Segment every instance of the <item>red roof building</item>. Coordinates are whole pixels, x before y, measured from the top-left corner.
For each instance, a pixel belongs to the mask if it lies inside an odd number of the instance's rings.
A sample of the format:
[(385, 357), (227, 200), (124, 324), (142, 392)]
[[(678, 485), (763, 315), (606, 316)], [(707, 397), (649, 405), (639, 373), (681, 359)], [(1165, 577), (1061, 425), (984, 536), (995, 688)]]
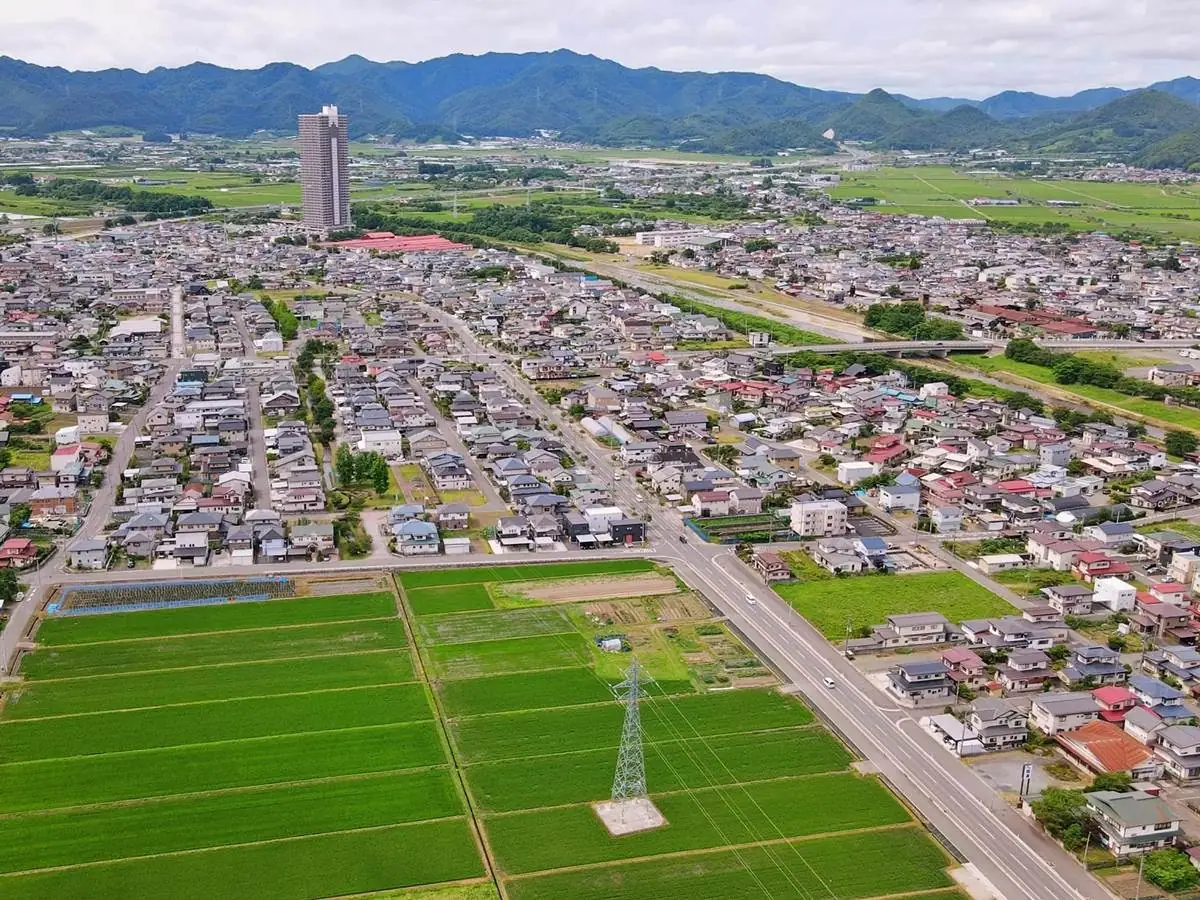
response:
[(357, 250), (367, 252), (374, 250), (381, 252), (423, 252), (453, 250), (470, 250), (470, 246), (452, 242), (438, 235), (397, 236), (390, 232), (367, 232), (359, 238), (336, 242), (329, 246), (335, 246), (340, 249)]
[(1099, 715), (1101, 720), (1119, 725), (1123, 723), (1125, 716), (1137, 703), (1135, 695), (1128, 689), (1122, 686), (1112, 685), (1095, 689), (1091, 693), (1100, 708)]

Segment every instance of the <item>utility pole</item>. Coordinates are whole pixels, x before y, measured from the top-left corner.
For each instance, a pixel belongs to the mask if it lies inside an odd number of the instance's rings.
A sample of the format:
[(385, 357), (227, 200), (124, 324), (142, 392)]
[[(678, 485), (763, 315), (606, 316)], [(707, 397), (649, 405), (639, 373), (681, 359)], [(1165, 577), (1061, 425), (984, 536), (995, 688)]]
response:
[(1140, 900), (1140, 894), (1142, 883), (1142, 879), (1144, 864), (1146, 854), (1144, 851), (1139, 858), (1138, 878), (1136, 887), (1135, 900)]

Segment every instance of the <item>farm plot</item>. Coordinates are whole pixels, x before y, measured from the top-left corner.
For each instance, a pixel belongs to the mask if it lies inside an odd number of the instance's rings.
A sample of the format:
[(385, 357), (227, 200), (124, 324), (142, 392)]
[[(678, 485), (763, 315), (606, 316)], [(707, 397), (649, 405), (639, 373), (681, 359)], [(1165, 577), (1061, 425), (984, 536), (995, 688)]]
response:
[(412, 658), (406, 651), (377, 651), (364, 653), (280, 660), (256, 661), (196, 669), (63, 679), (46, 682), (31, 682), (10, 693), (5, 705), (5, 718), (11, 720), (91, 712), (102, 712), (206, 701), (229, 700), (253, 696), (403, 683), (414, 679)]
[(595, 600), (645, 597), (674, 593), (679, 589), (674, 578), (657, 574), (634, 574), (629, 576), (543, 581), (506, 585), (505, 593), (522, 595), (530, 600), (551, 603), (566, 603)]
[(846, 636), (847, 622), (853, 630), (884, 622), (887, 615), (923, 612), (939, 612), (953, 622), (976, 618), (987, 618), (1012, 614), (1015, 610), (1011, 605), (957, 571), (899, 576), (867, 576), (828, 580), (777, 584), (775, 590), (829, 639), (841, 639)]
[[(645, 757), (647, 780), (657, 793), (845, 770), (851, 758), (845, 748), (827, 732), (811, 727), (768, 732), (749, 732), (715, 737), (702, 741), (669, 741), (646, 744)], [(475, 805), (487, 812), (504, 812), (606, 800), (611, 789), (615, 750), (607, 748), (468, 766), (465, 773)]]
[(395, 618), (361, 621), (288, 626), (280, 628), (211, 634), (189, 635), (53, 647), (37, 651), (22, 662), (22, 671), (31, 678), (75, 677), (188, 668), (270, 659), (289, 659), (386, 649), (399, 649), (408, 645), (403, 623)]
[[(551, 752), (556, 753), (616, 747), (619, 741), (622, 711), (617, 703), (602, 705), (463, 718), (450, 723), (450, 731), (463, 759), (469, 762), (522, 758)], [(811, 724), (813, 714), (795, 699), (773, 691), (747, 690), (735, 692), (668, 698), (655, 697), (644, 702), (642, 718), (646, 741), (702, 738), (743, 732), (750, 728), (759, 731)]]
[(845, 900), (948, 887), (953, 883), (945, 871), (946, 857), (918, 827), (904, 827), (881, 831), (785, 842), (765, 846), (701, 853), (508, 880), (507, 891), (512, 900), (638, 900), (647, 897), (663, 900), (782, 900), (799, 896), (836, 897)]
[(222, 897), (290, 899), (390, 891), (414, 885), (481, 879), (483, 864), (426, 685), (416, 678), (405, 629), (391, 594), (376, 592), (82, 617), (48, 633), (47, 643), (23, 665), (26, 683), (0, 714), (0, 835), (20, 836), (20, 850), (0, 860), (0, 897), (208, 897), (218, 883)]
[(395, 617), (395, 601), (391, 592), (374, 592), (356, 595), (296, 598), (287, 603), (259, 601), (125, 613), (48, 618), (39, 629), (37, 639), (40, 646), (59, 646), (154, 637), (164, 637), (284, 626)]
[(878, 781), (853, 774), (837, 774), (804, 779), (767, 782), (656, 796), (654, 801), (671, 826), (613, 839), (589, 805), (580, 805), (488, 817), (485, 825), (497, 864), (509, 875), (562, 867), (807, 835), (909, 823), (908, 812)]
[(453, 615), (422, 617), (416, 626), (426, 644), (449, 644), (572, 633), (576, 630), (567, 614), (561, 610), (545, 608), (528, 608), (490, 613), (465, 613)]
[[(751, 686), (758, 677), (771, 677), (750, 649), (712, 618), (701, 600), (676, 586), (674, 578), (639, 561), (637, 568), (615, 572), (567, 564), (399, 575), (419, 654), (471, 805), (506, 895), (517, 900), (558, 900), (663, 897), (673, 900), (813, 896), (864, 897), (937, 890), (952, 884), (945, 871), (949, 861), (880, 782), (848, 771), (851, 755), (793, 695)], [(624, 713), (609, 687), (623, 678), (633, 656), (654, 678), (641, 705), (648, 786), (668, 825), (650, 832), (612, 839), (590, 805), (610, 795)], [(860, 872), (858, 860), (871, 860), (878, 871)], [(907, 854), (900, 864), (890, 862), (893, 851)], [(738, 686), (708, 693), (705, 686)]]
[(327, 731), (425, 720), (433, 717), (422, 685), (411, 683), (391, 686), (342, 689), (330, 692), (289, 694), (84, 715), (15, 720), (6, 724), (0, 737), (0, 763), (93, 755), (320, 731)]
[(494, 608), (492, 598), (485, 584), (467, 584), (463, 585), (441, 586), (407, 589), (406, 594), (410, 607), (415, 615), (419, 616), (480, 610), (488, 610)]
[(532, 637), (431, 646), (427, 653), (431, 674), (440, 679), (469, 678), (541, 669), (574, 667), (586, 664), (591, 654), (589, 646), (580, 634), (573, 632), (569, 634), (554, 634)]
[(622, 560), (598, 560), (594, 562), (574, 563), (551, 563), (471, 568), (459, 568), (406, 572), (396, 576), (404, 590), (428, 587), (452, 585), (512, 582), (580, 577), (589, 575), (652, 571), (655, 567), (651, 561), (640, 559)]

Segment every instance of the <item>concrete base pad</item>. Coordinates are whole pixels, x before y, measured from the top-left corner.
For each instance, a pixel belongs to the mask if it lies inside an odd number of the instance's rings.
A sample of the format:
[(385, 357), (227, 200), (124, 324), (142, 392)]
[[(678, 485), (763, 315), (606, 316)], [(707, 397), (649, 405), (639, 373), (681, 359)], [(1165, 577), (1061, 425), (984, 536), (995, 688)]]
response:
[(620, 836), (659, 828), (666, 824), (666, 819), (649, 798), (636, 798), (622, 801), (606, 801), (592, 804), (593, 808), (612, 836)]

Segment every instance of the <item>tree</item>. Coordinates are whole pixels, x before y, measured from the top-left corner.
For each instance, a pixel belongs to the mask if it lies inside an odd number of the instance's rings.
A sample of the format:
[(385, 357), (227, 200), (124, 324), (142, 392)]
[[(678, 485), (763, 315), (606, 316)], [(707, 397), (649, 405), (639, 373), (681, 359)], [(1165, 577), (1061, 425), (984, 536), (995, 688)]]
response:
[(20, 591), (22, 586), (17, 577), (16, 571), (11, 568), (0, 569), (0, 603), (7, 604), (15, 601), (17, 595)]
[(1196, 452), (1200, 442), (1192, 432), (1172, 430), (1166, 433), (1165, 440), (1165, 448), (1168, 454), (1178, 457), (1185, 457)]
[(1053, 837), (1060, 839), (1072, 825), (1084, 826), (1087, 816), (1086, 798), (1081, 791), (1047, 788), (1043, 792), (1040, 798), (1032, 802), (1031, 806), (1037, 819)]
[(722, 465), (727, 466), (731, 465), (739, 457), (739, 452), (736, 447), (728, 444), (724, 444), (706, 448), (703, 453), (714, 461)]
[(339, 482), (345, 485), (352, 484), (356, 479), (356, 468), (354, 454), (346, 444), (339, 444), (335, 460), (335, 466)]
[(1127, 792), (1132, 790), (1132, 780), (1129, 772), (1110, 772), (1097, 775), (1089, 791), (1106, 791)]
[(1188, 889), (1200, 882), (1200, 874), (1192, 865), (1187, 855), (1175, 849), (1164, 849), (1147, 853), (1143, 865), (1143, 873), (1147, 880), (1164, 890), (1174, 893)]
[(29, 521), (31, 514), (31, 510), (29, 504), (14, 504), (10, 509), (8, 526), (14, 531), (21, 528)]

